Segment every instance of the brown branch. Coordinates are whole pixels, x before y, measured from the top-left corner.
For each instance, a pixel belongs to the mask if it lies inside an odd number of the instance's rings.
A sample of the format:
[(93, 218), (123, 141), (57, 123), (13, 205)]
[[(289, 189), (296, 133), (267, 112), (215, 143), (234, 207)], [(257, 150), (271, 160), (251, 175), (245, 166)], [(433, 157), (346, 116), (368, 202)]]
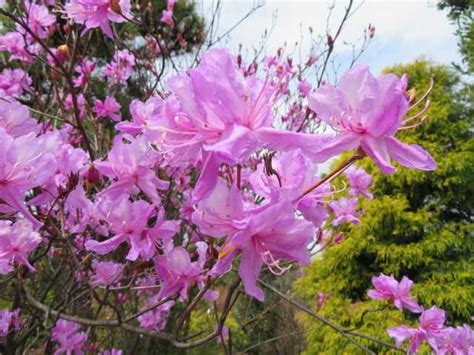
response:
[[(321, 83), (325, 73), (327, 66), (328, 63), (332, 53), (333, 53), (334, 45), (341, 32), (344, 25), (348, 19), (351, 14), (351, 9), (353, 4), (353, 0), (349, 0), (349, 3), (346, 9), (345, 8), (345, 13), (342, 20), (341, 21), (334, 37), (332, 37), (332, 41), (329, 45), (320, 76), (317, 83), (317, 87), (319, 87)], [(327, 24), (329, 24), (329, 21), (327, 21)], [(329, 37), (329, 32), (328, 35)]]
[(342, 163), (333, 171), (327, 175), (321, 180), (309, 188), (304, 191), (301, 195), (294, 200), (294, 202), (299, 200), (313, 191), (317, 188), (324, 184), (333, 180), (342, 173), (348, 168), (356, 161), (361, 159), (364, 157), (363, 152), (358, 150), (354, 155), (347, 160)]
[(374, 342), (385, 346), (398, 351), (399, 352), (404, 352), (392, 344), (391, 344), (373, 337), (358, 333), (357, 333), (352, 330), (348, 330), (340, 327), (334, 324), (325, 318), (316, 313), (306, 306), (301, 304), (260, 279), (256, 280), (264, 287), (277, 295), (281, 298), (285, 300), (292, 305), (299, 309), (328, 326), (340, 334), (350, 342), (364, 351), (369, 354), (375, 354), (374, 352), (367, 348), (363, 345), (353, 340), (348, 334), (369, 340)]
[(53, 309), (35, 299), (26, 285), (23, 285), (23, 292), (25, 293), (26, 299), (31, 306), (44, 312), (47, 316), (51, 315), (55, 317), (63, 319), (87, 326), (110, 327), (118, 327), (131, 332), (142, 335), (146, 335), (168, 341), (175, 347), (185, 349), (196, 347), (205, 344), (219, 336), (222, 331), (224, 323), (236, 299), (232, 300), (235, 291), (240, 283), (240, 279), (237, 279), (229, 288), (225, 303), (224, 310), (220, 317), (218, 326), (214, 331), (205, 337), (190, 343), (180, 341), (172, 334), (165, 332), (158, 332), (131, 325), (132, 324), (122, 323), (118, 320), (111, 319), (105, 320), (95, 320), (67, 314)]

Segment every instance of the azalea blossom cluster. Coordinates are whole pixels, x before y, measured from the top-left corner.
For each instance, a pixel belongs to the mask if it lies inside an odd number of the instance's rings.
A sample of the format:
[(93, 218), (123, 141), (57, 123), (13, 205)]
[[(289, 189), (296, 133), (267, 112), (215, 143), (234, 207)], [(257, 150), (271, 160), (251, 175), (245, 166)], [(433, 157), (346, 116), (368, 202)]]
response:
[[(127, 102), (124, 86), (139, 75), (139, 68), (154, 66), (130, 46), (115, 50), (107, 60), (86, 53), (87, 45), (49, 47), (61, 30), (71, 34), (78, 42), (102, 32), (109, 40), (117, 38), (116, 25), (137, 21), (129, 0), (69, 0), (59, 12), (48, 2), (27, 2), (19, 16), (10, 15), (17, 28), (0, 37), (0, 48), (11, 66), (41, 65), (52, 74), (50, 83), (41, 83), (23, 69), (4, 68), (0, 76), (0, 273), (17, 284), (14, 290), (25, 303), (0, 312), (2, 335), (21, 335), (52, 320), (51, 335), (46, 345), (60, 354), (86, 350), (117, 354), (121, 351), (96, 344), (95, 326), (117, 328), (137, 334), (152, 334), (179, 347), (196, 346), (180, 334), (194, 307), (203, 303), (226, 299), (217, 327), (201, 342), (209, 341), (227, 332), (224, 322), (235, 299), (233, 294), (241, 281), (245, 294), (263, 302), (266, 295), (258, 282), (262, 272), (280, 276), (293, 267), (310, 264), (313, 251), (344, 241), (338, 226), (360, 223), (359, 198), (374, 198), (369, 189), (373, 178), (355, 162), (370, 158), (384, 174), (395, 173), (394, 160), (404, 167), (430, 171), (437, 167), (432, 157), (421, 146), (405, 144), (395, 137), (398, 130), (413, 128), (424, 120), (424, 108), (416, 114), (405, 116), (423, 100), (415, 103), (407, 92), (408, 78), (388, 74), (374, 77), (364, 65), (347, 71), (336, 86), (327, 83), (314, 89), (308, 81), (298, 78), (298, 67), (280, 51), (260, 64), (246, 62), (222, 48), (213, 48), (202, 54), (197, 66), (170, 76), (161, 90), (152, 90)], [(394, 299), (396, 307), (419, 311), (418, 306), (403, 291), (411, 285), (389, 286), (384, 278), (372, 297)], [(47, 302), (46, 297), (55, 287), (55, 281), (44, 291), (33, 283), (54, 270), (65, 286), (63, 303)], [(343, 152), (350, 157), (324, 176), (319, 172)], [(176, 1), (168, 1), (161, 20), (169, 26), (175, 25), (172, 16)], [(344, 172), (350, 188), (339, 190), (331, 183)], [(47, 314), (45, 319), (30, 317), (22, 314), (33, 307)], [(461, 336), (455, 327), (451, 333), (444, 331), (442, 339)], [(220, 292), (229, 279), (236, 282), (225, 292)], [(316, 66), (316, 57), (309, 56), (306, 66)], [(288, 104), (284, 113), (276, 107), (285, 100)], [(105, 309), (107, 315), (101, 321), (90, 317), (100, 317)], [(67, 23), (58, 25), (56, 15)], [(107, 88), (99, 94), (97, 87)]]
[(405, 276), (399, 282), (392, 276), (381, 275), (372, 279), (372, 283), (375, 289), (369, 290), (368, 295), (371, 298), (377, 300), (390, 300), (400, 311), (405, 308), (414, 313), (420, 313), (418, 328), (413, 328), (403, 325), (399, 327), (389, 329), (387, 334), (395, 340), (398, 347), (405, 341), (410, 341), (410, 345), (408, 349), (408, 353), (417, 353), (422, 343), (425, 342), (438, 354), (471, 354), (474, 350), (474, 331), (466, 324), (456, 327), (449, 327), (444, 324), (446, 321), (446, 312), (434, 306), (426, 310), (422, 306), (418, 305), (414, 298), (410, 296), (410, 291), (414, 283)]

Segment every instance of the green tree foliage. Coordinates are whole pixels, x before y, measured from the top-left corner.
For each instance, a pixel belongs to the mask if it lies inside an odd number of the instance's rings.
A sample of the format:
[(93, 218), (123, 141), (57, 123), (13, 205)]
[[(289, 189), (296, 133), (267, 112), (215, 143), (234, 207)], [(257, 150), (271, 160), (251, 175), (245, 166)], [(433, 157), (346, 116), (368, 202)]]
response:
[[(382, 176), (374, 165), (367, 158), (360, 164), (375, 176), (372, 190), (376, 199), (361, 201), (360, 207), (364, 212), (361, 227), (343, 226), (346, 238), (343, 242), (330, 248), (306, 270), (303, 278), (296, 283), (295, 288), (299, 295), (313, 304), (318, 291), (330, 293), (331, 297), (321, 310), (321, 314), (335, 323), (347, 328), (357, 328), (359, 332), (392, 342), (386, 334), (387, 328), (405, 323), (415, 323), (417, 317), (409, 313), (402, 314), (392, 306), (379, 301), (372, 301), (367, 296), (367, 290), (371, 288), (371, 277), (380, 273), (391, 274), (400, 279), (404, 274), (416, 282), (413, 293), (424, 307), (437, 306), (446, 310), (449, 324), (467, 323), (474, 312), (473, 233), (473, 212), (474, 140), (472, 136), (473, 108), (466, 91), (458, 88), (460, 81), (457, 75), (446, 67), (421, 60), (412, 64), (395, 66), (386, 70), (398, 75), (408, 73), (411, 90), (415, 90), (418, 97), (428, 89), (432, 77), (435, 85), (430, 97), (432, 105), (428, 111), (429, 118), (423, 125), (412, 130), (400, 131), (397, 136), (407, 143), (418, 143), (432, 153), (438, 164), (438, 169), (432, 173), (401, 168), (392, 176)], [(361, 351), (332, 330), (302, 315), (301, 320), (307, 331), (308, 353), (329, 354), (342, 353), (355, 354)], [(378, 354), (393, 351), (381, 345), (362, 341)]]
[(463, 70), (460, 66), (456, 67), (462, 71), (471, 73), (474, 72), (474, 0), (442, 0), (438, 2), (438, 7), (441, 9), (449, 9), (448, 17), (457, 25), (457, 29), (456, 33), (459, 39), (458, 43), (461, 55), (463, 56), (463, 64), (465, 64), (467, 68)]

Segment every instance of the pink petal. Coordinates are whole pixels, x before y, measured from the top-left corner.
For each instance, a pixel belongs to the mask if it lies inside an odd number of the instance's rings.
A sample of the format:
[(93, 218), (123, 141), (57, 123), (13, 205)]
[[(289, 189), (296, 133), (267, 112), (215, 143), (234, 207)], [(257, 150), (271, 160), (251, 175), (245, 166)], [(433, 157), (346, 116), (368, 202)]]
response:
[(239, 269), (239, 274), (242, 280), (244, 287), (245, 292), (249, 295), (255, 298), (261, 302), (265, 301), (264, 300), (264, 293), (262, 289), (258, 287), (256, 283), (258, 276), (260, 273), (263, 262), (260, 256), (252, 246), (249, 246), (242, 251), (241, 259)]
[(125, 240), (125, 236), (120, 234), (101, 242), (99, 242), (95, 240), (90, 240), (86, 241), (85, 245), (86, 249), (94, 252), (98, 254), (103, 255), (107, 254), (113, 251), (118, 248), (121, 243)]
[(426, 152), (423, 148), (418, 145), (409, 145), (404, 143), (400, 141), (394, 137), (387, 137), (385, 140), (390, 156), (397, 161), (402, 165), (406, 167), (411, 168), (422, 170), (431, 171), (436, 169), (436, 163), (430, 154)]
[(391, 165), (389, 152), (386, 143), (384, 139), (370, 137), (366, 136), (368, 137), (364, 137), (361, 143), (361, 146), (364, 151), (376, 164), (384, 174), (392, 174), (397, 170)]
[(209, 153), (205, 161), (199, 178), (193, 191), (193, 201), (197, 202), (210, 194), (217, 183), (218, 177), (219, 162), (214, 155), (214, 153)]
[(257, 139), (252, 131), (245, 127), (237, 125), (229, 125), (224, 131), (220, 140), (216, 143), (211, 145), (207, 145), (203, 148), (207, 151), (213, 152), (218, 159), (231, 164), (240, 163), (256, 150), (258, 146), (258, 142)]

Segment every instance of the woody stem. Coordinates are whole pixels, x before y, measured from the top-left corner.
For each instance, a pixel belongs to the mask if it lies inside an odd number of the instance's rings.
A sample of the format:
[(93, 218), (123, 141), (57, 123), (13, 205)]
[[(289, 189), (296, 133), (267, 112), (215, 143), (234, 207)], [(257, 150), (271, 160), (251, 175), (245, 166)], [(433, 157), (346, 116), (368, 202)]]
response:
[(345, 171), (349, 167), (355, 162), (363, 158), (363, 156), (360, 152), (356, 152), (354, 155), (342, 163), (333, 171), (327, 175), (321, 180), (313, 185), (303, 192), (300, 196), (296, 198), (293, 202), (295, 202), (299, 200), (313, 191), (322, 185), (329, 182), (333, 180)]

